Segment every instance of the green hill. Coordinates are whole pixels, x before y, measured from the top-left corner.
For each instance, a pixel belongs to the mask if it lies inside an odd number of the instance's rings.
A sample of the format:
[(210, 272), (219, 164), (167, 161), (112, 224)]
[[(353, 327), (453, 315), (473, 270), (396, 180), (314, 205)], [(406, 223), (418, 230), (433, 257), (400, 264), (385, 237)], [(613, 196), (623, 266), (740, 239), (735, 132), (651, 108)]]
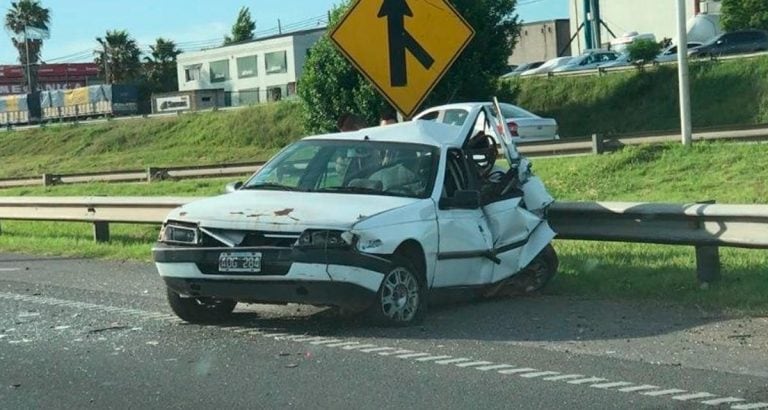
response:
[[(516, 101), (520, 105), (539, 114), (556, 118), (560, 126), (561, 135), (565, 137), (586, 136), (596, 133), (617, 134), (680, 129), (677, 66), (648, 67), (646, 72), (631, 71), (590, 76), (564, 77), (522, 78), (509, 82), (517, 96)], [(690, 72), (693, 128), (768, 123), (768, 57), (719, 61), (692, 61)]]
[(266, 159), (288, 142), (302, 136), (301, 112), (298, 104), (285, 102), (232, 111), (207, 112), (164, 118), (122, 120), (99, 124), (49, 126), (43, 129), (33, 129), (0, 133), (0, 178), (7, 177), (39, 175), (43, 173), (68, 173), (88, 171), (105, 171), (127, 169), (142, 169), (148, 166), (169, 166), (251, 161)]

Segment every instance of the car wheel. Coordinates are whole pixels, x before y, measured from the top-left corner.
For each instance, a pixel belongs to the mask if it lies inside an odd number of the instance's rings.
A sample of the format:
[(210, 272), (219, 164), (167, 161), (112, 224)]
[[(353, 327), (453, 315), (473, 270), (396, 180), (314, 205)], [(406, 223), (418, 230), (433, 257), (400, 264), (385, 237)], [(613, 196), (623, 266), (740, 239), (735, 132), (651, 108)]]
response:
[(512, 285), (519, 293), (526, 294), (533, 294), (543, 289), (551, 280), (556, 275), (559, 264), (557, 255), (553, 246), (549, 243), (531, 262), (531, 263), (513, 278)]
[(180, 318), (191, 323), (208, 324), (219, 323), (224, 321), (229, 318), (237, 303), (237, 302), (229, 300), (222, 300), (210, 298), (194, 297), (182, 297), (177, 293), (171, 289), (167, 289), (167, 298), (170, 306), (174, 313)]
[(397, 256), (393, 259), (390, 270), (384, 276), (374, 304), (370, 307), (370, 314), (376, 323), (389, 326), (406, 326), (422, 322), (425, 315), (427, 303), (426, 290), (426, 285), (421, 276), (408, 260)]

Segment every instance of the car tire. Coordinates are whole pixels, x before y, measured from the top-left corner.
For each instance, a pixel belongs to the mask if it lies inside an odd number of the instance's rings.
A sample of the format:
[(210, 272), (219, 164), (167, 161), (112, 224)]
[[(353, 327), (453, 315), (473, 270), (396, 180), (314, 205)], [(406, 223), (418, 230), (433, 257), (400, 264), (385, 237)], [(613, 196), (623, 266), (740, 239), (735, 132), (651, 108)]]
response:
[(397, 327), (402, 327), (421, 323), (425, 316), (427, 308), (427, 289), (424, 276), (419, 274), (418, 270), (406, 259), (396, 255), (393, 259), (389, 270), (384, 276), (381, 286), (377, 293), (375, 301), (368, 310), (368, 316), (378, 325)]
[(527, 295), (536, 293), (540, 291), (553, 279), (557, 272), (559, 265), (559, 260), (553, 246), (549, 244), (529, 263), (530, 264), (513, 278), (512, 285), (520, 294)]
[(231, 300), (222, 300), (210, 298), (188, 297), (181, 297), (181, 295), (171, 289), (167, 289), (167, 298), (172, 311), (180, 318), (190, 323), (205, 324), (213, 324), (223, 322), (229, 318), (237, 303)]

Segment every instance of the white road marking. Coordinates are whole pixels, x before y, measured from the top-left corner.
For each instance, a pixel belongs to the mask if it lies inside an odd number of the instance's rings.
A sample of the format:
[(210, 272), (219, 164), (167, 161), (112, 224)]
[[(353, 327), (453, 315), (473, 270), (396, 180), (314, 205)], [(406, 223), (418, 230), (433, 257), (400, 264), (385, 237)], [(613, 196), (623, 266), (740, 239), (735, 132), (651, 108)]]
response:
[(646, 390), (650, 390), (659, 389), (659, 387), (658, 386), (650, 385), (642, 385), (638, 386), (630, 387), (619, 389), (617, 390), (620, 392), (636, 392)]
[(559, 381), (571, 379), (583, 378), (586, 376), (579, 374), (570, 374), (566, 375), (563, 375), (551, 377), (547, 377), (543, 378), (543, 380), (552, 381)]
[(347, 350), (355, 350), (365, 348), (370, 348), (377, 347), (377, 345), (373, 344), (357, 344), (355, 345), (351, 345), (343, 346), (342, 349)]
[(502, 364), (498, 364), (496, 365), (484, 366), (475, 368), (476, 370), (485, 371), (495, 370), (507, 368), (512, 368), (516, 367), (514, 365)]
[(743, 402), (747, 400), (741, 398), (727, 397), (728, 398), (723, 398), (710, 400), (700, 402), (707, 405), (716, 406), (729, 403)]
[(399, 354), (411, 353), (414, 351), (410, 350), (404, 349), (400, 349), (392, 352), (386, 352), (388, 351), (378, 353), (379, 355), (384, 356), (398, 355)]
[(19, 268), (0, 268), (0, 272), (11, 272), (18, 271), (21, 269)]
[(515, 369), (501, 370), (497, 372), (505, 375), (521, 373), (525, 373), (533, 371), (537, 371), (539, 369), (529, 368), (517, 368)]
[(635, 383), (627, 382), (612, 382), (608, 383), (602, 383), (590, 385), (590, 387), (594, 388), (603, 389), (608, 389), (633, 385)]
[(304, 335), (303, 337), (292, 339), (293, 341), (298, 342), (304, 343), (314, 341), (323, 340), (327, 340), (327, 337), (311, 336)]
[(375, 347), (377, 348), (373, 348), (361, 349), (360, 352), (368, 353), (372, 353), (385, 351), (392, 350), (396, 350), (396, 349), (389, 347)]
[(768, 403), (761, 402), (761, 403), (744, 404), (732, 406), (731, 409), (736, 410), (752, 410), (759, 409), (768, 408)]
[(562, 374), (560, 372), (548, 371), (541, 371), (539, 372), (535, 372), (531, 373), (521, 374), (520, 377), (527, 378), (536, 378), (544, 376), (550, 376)]
[(441, 355), (439, 356), (432, 356), (424, 357), (416, 359), (417, 362), (426, 362), (438, 360), (443, 359), (450, 358), (453, 356), (445, 355)]
[(686, 392), (686, 390), (676, 389), (667, 389), (665, 390), (661, 390), (649, 392), (641, 393), (643, 395), (654, 397), (662, 396), (667, 395), (673, 394), (684, 393)]
[(461, 368), (469, 367), (494, 364), (492, 363), (494, 362), (484, 361), (476, 361), (472, 362), (470, 362), (458, 363), (454, 365)]
[(604, 378), (593, 377), (590, 377), (586, 378), (568, 381), (565, 383), (577, 385), (591, 383), (591, 384), (600, 382), (608, 380)]
[(473, 359), (463, 358), (453, 358), (455, 359), (441, 360), (435, 362), (435, 363), (443, 365), (445, 365), (462, 362), (467, 362), (472, 360)]
[(276, 338), (289, 335), (287, 334), (289, 333), (271, 333), (267, 334), (262, 335), (267, 338)]
[(685, 401), (696, 399), (700, 399), (707, 398), (716, 397), (716, 395), (710, 393), (702, 392), (700, 393), (695, 393), (675, 396), (671, 398), (674, 400)]
[(410, 353), (406, 354), (396, 355), (395, 357), (402, 359), (408, 359), (418, 357), (428, 356), (431, 354), (427, 353)]
[(337, 343), (329, 344), (325, 345), (328, 347), (338, 347), (350, 345), (361, 344), (358, 342), (341, 342)]
[(332, 339), (327, 339), (310, 342), (311, 345), (326, 345), (331, 343), (335, 343), (340, 341), (340, 339), (336, 339), (330, 338)]

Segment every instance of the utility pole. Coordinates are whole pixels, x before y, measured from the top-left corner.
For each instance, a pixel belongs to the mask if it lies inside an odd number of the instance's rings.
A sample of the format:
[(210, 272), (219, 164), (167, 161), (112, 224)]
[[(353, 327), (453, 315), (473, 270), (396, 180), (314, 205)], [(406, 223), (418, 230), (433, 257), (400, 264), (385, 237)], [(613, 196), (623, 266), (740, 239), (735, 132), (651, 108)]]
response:
[(691, 146), (692, 142), (691, 108), (690, 103), (689, 71), (687, 51), (686, 11), (685, 0), (677, 0), (678, 34), (678, 56), (679, 78), (679, 94), (680, 106), (681, 128), (682, 142), (684, 146)]
[(33, 93), (32, 86), (31, 70), (31, 66), (29, 48), (28, 27), (25, 21), (24, 32), (25, 51), (26, 57), (26, 66), (28, 93)]

